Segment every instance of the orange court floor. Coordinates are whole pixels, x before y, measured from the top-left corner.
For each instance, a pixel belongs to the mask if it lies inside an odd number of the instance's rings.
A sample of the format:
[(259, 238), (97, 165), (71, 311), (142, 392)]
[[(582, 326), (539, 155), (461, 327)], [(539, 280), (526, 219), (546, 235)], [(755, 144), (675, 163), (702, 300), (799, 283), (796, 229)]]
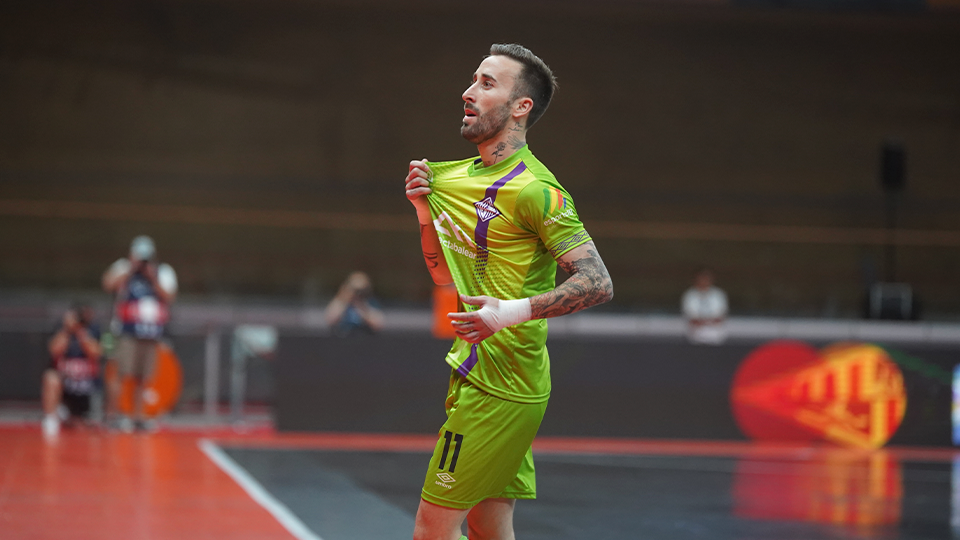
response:
[(55, 439), (44, 439), (39, 429), (11, 427), (0, 429), (0, 538), (39, 540), (52, 539), (203, 539), (246, 538), (287, 540), (293, 537), (282, 525), (200, 451), (197, 433), (168, 432), (145, 435), (132, 435), (91, 430), (65, 430)]
[[(217, 460), (210, 448), (239, 448), (252, 452), (258, 449), (286, 451), (334, 451), (339, 454), (430, 453), (437, 439), (430, 435), (349, 434), (341, 433), (301, 434), (278, 433), (266, 426), (241, 435), (228, 428), (163, 430), (152, 434), (125, 434), (92, 429), (64, 429), (57, 438), (45, 438), (37, 425), (0, 426), (0, 539), (125, 539), (261, 539), (319, 538), (308, 533), (300, 535), (274, 510)], [(542, 438), (535, 443), (535, 453), (568, 467), (577, 467), (582, 456), (630, 457), (647, 456), (671, 456), (677, 458), (752, 460), (756, 463), (818, 460), (827, 463), (827, 469), (805, 469), (804, 475), (834, 470), (837, 463), (873, 463), (879, 454), (885, 462), (911, 461), (950, 464), (958, 454), (950, 449), (899, 448), (885, 450), (880, 454), (786, 445), (760, 445), (744, 442)], [(756, 502), (764, 503), (766, 487), (753, 498), (752, 487), (736, 487), (740, 514), (756, 511)], [(872, 491), (883, 499), (900, 498), (902, 489), (869, 487), (879, 482), (869, 474), (863, 490), (857, 480), (846, 495)], [(889, 521), (885, 503), (878, 519)], [(829, 457), (838, 453), (844, 456), (840, 460)], [(890, 480), (886, 471), (878, 478)], [(772, 517), (785, 510), (773, 509)]]

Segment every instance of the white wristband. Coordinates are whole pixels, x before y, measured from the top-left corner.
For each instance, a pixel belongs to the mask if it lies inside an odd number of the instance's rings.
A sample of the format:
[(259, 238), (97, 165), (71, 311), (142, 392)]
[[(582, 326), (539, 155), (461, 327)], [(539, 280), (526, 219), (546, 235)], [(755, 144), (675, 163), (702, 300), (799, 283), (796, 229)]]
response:
[(517, 300), (499, 300), (498, 308), (493, 308), (488, 304), (486, 305), (477, 312), (483, 322), (495, 333), (504, 328), (531, 320), (531, 306), (529, 298), (524, 298)]

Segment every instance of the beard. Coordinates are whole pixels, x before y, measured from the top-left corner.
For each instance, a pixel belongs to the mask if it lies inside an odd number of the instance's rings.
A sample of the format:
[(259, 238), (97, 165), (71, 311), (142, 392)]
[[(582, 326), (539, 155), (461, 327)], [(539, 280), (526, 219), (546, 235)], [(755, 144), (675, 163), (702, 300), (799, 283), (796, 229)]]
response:
[(498, 135), (506, 126), (511, 116), (510, 105), (508, 102), (485, 113), (479, 114), (473, 124), (469, 126), (464, 123), (461, 127), (461, 136), (468, 141), (478, 145)]

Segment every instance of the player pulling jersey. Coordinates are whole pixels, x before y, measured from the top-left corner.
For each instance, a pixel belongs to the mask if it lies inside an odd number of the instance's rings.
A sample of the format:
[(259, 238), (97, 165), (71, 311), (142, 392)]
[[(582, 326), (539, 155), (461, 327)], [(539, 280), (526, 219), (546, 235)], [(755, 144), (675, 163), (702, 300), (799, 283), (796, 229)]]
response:
[[(460, 294), (509, 300), (532, 297), (555, 289), (556, 258), (590, 240), (568, 193), (558, 184), (553, 174), (524, 146), (500, 163), (484, 168), (479, 159), (430, 163), (432, 193), (427, 196), (434, 227), (452, 278)], [(535, 473), (531, 445), (543, 417), (551, 389), (549, 359), (546, 348), (547, 320), (535, 319), (506, 327), (474, 345), (457, 338), (445, 360), (453, 369), (446, 405), (448, 419), (442, 427), (421, 496), (432, 503), (453, 508), (469, 508), (488, 498), (530, 499), (536, 497)]]
[[(483, 295), (501, 299), (525, 298), (552, 290), (555, 286), (556, 264), (555, 258), (590, 240), (578, 216), (571, 198), (548, 169), (524, 146), (504, 161), (489, 167), (481, 167), (478, 159), (428, 164), (433, 174), (428, 200), (435, 227), (451, 274), (459, 292), (470, 296)], [(547, 323), (546, 319), (536, 319), (506, 328), (477, 344), (457, 339), (445, 360), (460, 374), (483, 391), (502, 399), (524, 403), (537, 403), (547, 400), (551, 389), (548, 354), (546, 349)]]
[[(452, 368), (445, 408), (448, 416), (441, 429), (425, 479), (414, 527), (414, 539), (458, 538), (464, 519), (469, 525), (471, 538), (512, 538), (515, 500), (537, 497), (532, 446), (551, 393), (545, 319), (570, 314), (610, 300), (613, 296), (612, 281), (595, 246), (580, 222), (574, 203), (549, 171), (526, 148), (526, 133), (545, 112), (558, 85), (550, 68), (527, 48), (517, 44), (493, 44), (462, 95), (464, 113), (459, 135), (477, 146), (479, 159), (437, 163), (411, 159), (404, 192), (416, 210), (422, 250), (427, 269), (436, 285), (455, 284), (465, 307), (447, 316), (457, 338), (446, 360)], [(555, 270), (559, 263), (570, 277), (555, 287)]]

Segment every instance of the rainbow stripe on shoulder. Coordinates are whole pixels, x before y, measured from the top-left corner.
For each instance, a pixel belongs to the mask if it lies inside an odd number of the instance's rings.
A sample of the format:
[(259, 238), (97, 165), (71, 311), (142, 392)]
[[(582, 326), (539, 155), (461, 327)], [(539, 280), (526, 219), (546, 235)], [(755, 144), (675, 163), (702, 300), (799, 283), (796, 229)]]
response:
[(559, 210), (561, 211), (566, 208), (567, 201), (562, 192), (556, 188), (544, 188), (544, 216), (551, 214)]

